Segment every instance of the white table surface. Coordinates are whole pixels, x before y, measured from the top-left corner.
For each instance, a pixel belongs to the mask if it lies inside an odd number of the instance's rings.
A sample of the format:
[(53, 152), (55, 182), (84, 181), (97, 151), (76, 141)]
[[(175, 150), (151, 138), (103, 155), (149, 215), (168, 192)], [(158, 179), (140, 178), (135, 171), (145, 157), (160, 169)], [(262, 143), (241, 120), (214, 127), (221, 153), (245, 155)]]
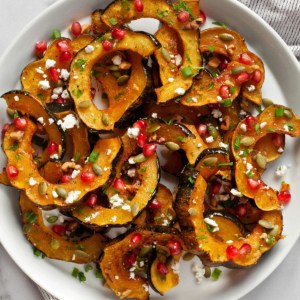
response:
[[(264, 299), (280, 300), (284, 299), (293, 300), (300, 299), (300, 284), (299, 280), (300, 260), (298, 256), (300, 253), (300, 239), (281, 265), (261, 284), (254, 290), (241, 300)], [(34, 17), (56, 0), (1, 0), (0, 17), (0, 32), (1, 36), (0, 43), (0, 55), (14, 38), (17, 33)], [(0, 300), (18, 300), (22, 299), (39, 300), (43, 299), (36, 286), (18, 267), (11, 259), (0, 243)]]

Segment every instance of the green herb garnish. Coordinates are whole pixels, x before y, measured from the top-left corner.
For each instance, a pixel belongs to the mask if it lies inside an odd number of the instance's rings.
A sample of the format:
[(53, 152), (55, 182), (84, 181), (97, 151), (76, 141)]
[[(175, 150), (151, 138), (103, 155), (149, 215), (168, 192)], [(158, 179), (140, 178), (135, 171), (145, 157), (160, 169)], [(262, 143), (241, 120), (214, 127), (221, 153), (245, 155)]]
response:
[(94, 163), (97, 161), (99, 156), (99, 152), (97, 151), (92, 151), (89, 157), (89, 162)]

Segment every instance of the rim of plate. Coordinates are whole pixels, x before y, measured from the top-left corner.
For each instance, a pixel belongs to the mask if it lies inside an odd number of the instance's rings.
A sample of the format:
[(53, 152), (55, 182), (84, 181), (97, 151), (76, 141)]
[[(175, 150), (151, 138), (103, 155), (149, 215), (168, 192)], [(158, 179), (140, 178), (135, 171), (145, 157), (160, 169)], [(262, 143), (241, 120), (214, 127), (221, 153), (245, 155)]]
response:
[[(295, 65), (300, 77), (300, 65), (295, 56), (284, 41), (274, 29), (258, 15), (246, 6), (243, 4), (235, 0), (214, 0), (218, 2), (222, 1), (222, 3), (226, 2), (247, 14), (258, 23), (260, 27), (267, 29), (269, 35), (278, 42), (293, 65)], [(298, 233), (288, 245), (285, 245), (284, 250), (279, 253), (279, 258), (271, 264), (269, 263), (266, 271), (261, 271), (259, 276), (254, 279), (252, 278), (251, 284), (238, 293), (239, 298), (244, 296), (254, 289), (260, 284), (279, 266), (295, 244), (300, 234), (300, 227), (298, 227), (296, 231)], [(47, 17), (47, 15), (65, 5), (69, 2), (71, 3), (79, 0), (61, 0), (52, 4), (31, 20), (15, 37), (0, 57), (0, 66), (2, 65), (9, 53), (15, 46), (20, 38), (40, 21), (43, 17)], [(13, 254), (9, 247), (8, 243), (0, 236), (1, 242), (4, 248), (17, 265), (37, 284), (47, 291), (49, 293), (58, 298), (63, 298), (64, 296), (58, 291), (49, 290), (45, 282), (39, 276), (35, 276), (26, 269), (19, 256)], [(208, 2), (211, 0), (203, 0), (203, 2)]]

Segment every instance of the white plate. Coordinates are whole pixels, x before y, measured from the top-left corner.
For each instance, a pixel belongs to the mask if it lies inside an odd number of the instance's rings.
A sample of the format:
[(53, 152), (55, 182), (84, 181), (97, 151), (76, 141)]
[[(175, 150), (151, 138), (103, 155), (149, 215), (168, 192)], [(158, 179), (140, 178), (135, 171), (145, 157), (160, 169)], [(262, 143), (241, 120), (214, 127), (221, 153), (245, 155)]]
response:
[[(300, 72), (298, 63), (288, 48), (275, 32), (264, 22), (248, 9), (236, 1), (228, 0), (201, 0), (201, 7), (212, 19), (224, 22), (245, 36), (246, 40), (251, 47), (265, 61), (266, 71), (266, 80), (263, 90), (264, 97), (273, 98), (276, 102), (289, 105), (300, 115), (300, 107), (296, 102), (300, 94)], [(74, 265), (48, 259), (42, 260), (33, 256), (31, 247), (22, 234), (17, 201), (18, 193), (13, 189), (1, 186), (0, 195), (1, 201), (0, 238), (3, 245), (10, 255), (25, 273), (46, 290), (60, 299), (81, 300), (83, 297), (90, 300), (115, 298), (111, 291), (102, 287), (92, 274), (88, 274), (88, 280), (86, 284), (81, 284), (69, 275)], [(258, 265), (250, 270), (225, 270), (217, 283), (206, 279), (201, 286), (196, 285), (190, 270), (190, 264), (184, 263), (181, 267), (181, 280), (180, 285), (167, 294), (164, 299), (180, 299), (184, 297), (191, 300), (200, 298), (211, 299), (236, 299), (241, 297), (257, 286), (261, 282), (279, 265), (292, 247), (299, 236), (300, 228), (297, 223), (300, 206), (300, 201), (292, 201), (284, 212), (285, 229), (286, 239), (278, 243), (276, 247), (262, 259)], [(56, 3), (28, 25), (19, 35), (3, 55), (0, 61), (0, 94), (16, 87), (19, 75), (24, 66), (32, 59), (32, 46), (37, 39), (47, 38), (54, 28), (66, 28), (72, 20), (82, 18), (89, 15), (94, 9), (105, 6), (109, 1), (89, 0), (63, 0)], [(284, 179), (292, 184), (292, 194), (295, 200), (296, 196), (300, 194), (300, 186), (296, 179), (300, 160), (299, 150), (300, 142), (287, 138), (287, 150), (280, 159), (272, 164), (269, 169), (273, 169), (281, 164), (293, 165)], [(264, 178), (275, 187), (279, 187), (280, 181), (274, 179), (272, 170)], [(1, 101), (0, 106), (0, 127), (6, 121), (5, 106)], [(1, 152), (0, 161), (4, 164), (5, 160), (4, 156)], [(154, 295), (150, 299), (162, 299), (160, 296)]]

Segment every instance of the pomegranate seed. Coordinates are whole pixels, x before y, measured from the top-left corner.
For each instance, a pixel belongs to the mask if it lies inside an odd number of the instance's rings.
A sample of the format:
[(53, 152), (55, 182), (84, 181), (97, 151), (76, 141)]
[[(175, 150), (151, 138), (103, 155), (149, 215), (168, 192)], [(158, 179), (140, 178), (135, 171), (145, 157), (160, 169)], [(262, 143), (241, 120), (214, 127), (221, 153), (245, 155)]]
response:
[(137, 232), (133, 234), (130, 241), (132, 244), (137, 244), (141, 242), (143, 237), (140, 233)]
[(231, 245), (226, 248), (226, 252), (228, 259), (232, 259), (238, 256), (239, 254), (239, 249), (236, 247), (232, 245)]
[(141, 132), (138, 137), (137, 140), (137, 145), (141, 148), (143, 148), (145, 146), (147, 139), (147, 137), (145, 133)]
[(247, 65), (251, 65), (254, 61), (250, 55), (246, 52), (244, 53), (242, 53), (239, 57), (239, 62), (240, 62)]
[(247, 183), (251, 190), (258, 190), (260, 186), (260, 182), (257, 180), (252, 178), (248, 178), (247, 181)]
[(117, 178), (117, 180), (116, 178), (113, 184), (113, 188), (117, 190), (122, 193), (124, 193), (126, 189), (126, 186), (124, 182), (121, 178)]
[(150, 203), (149, 208), (152, 210), (156, 210), (162, 207), (162, 206), (161, 202), (156, 199), (155, 199)]
[(166, 264), (162, 262), (159, 262), (157, 265), (157, 270), (160, 274), (165, 276), (166, 275), (170, 272), (169, 271)]
[(291, 198), (291, 195), (289, 191), (287, 190), (283, 191), (281, 191), (278, 195), (278, 200), (282, 205), (286, 205), (290, 202)]
[(67, 183), (71, 181), (72, 179), (72, 177), (70, 175), (66, 174), (62, 176), (61, 181), (63, 183)]
[(65, 227), (66, 227), (66, 231), (71, 233), (76, 231), (79, 227), (79, 223), (75, 221), (71, 221), (73, 222), (68, 222)]
[(225, 58), (223, 58), (219, 66), (219, 68), (221, 71), (225, 70), (228, 66), (229, 61)]
[(207, 134), (207, 125), (205, 124), (201, 124), (201, 123), (197, 125), (196, 128), (197, 131), (200, 136), (203, 137)]
[(141, 0), (135, 0), (134, 6), (137, 12), (142, 12), (144, 8), (144, 6)]
[(52, 229), (53, 232), (61, 236), (64, 235), (65, 235), (66, 231), (66, 227), (63, 225), (56, 224), (54, 225), (53, 225), (51, 229)]
[(64, 52), (63, 51), (60, 55), (60, 62), (62, 62), (62, 63), (70, 61), (72, 57), (72, 54), (68, 51)]
[(214, 195), (218, 194), (220, 190), (222, 185), (221, 182), (215, 180), (215, 181), (212, 182), (210, 190), (212, 195)]
[(95, 174), (93, 172), (87, 171), (85, 172), (84, 172), (81, 174), (81, 178), (82, 182), (87, 183), (92, 183), (95, 179)]
[(68, 41), (64, 40), (61, 41), (56, 44), (57, 49), (61, 52), (66, 52), (70, 51), (71, 47)]
[(106, 40), (105, 39), (102, 43), (102, 45), (105, 51), (109, 51), (113, 49), (113, 45), (110, 41)]
[(126, 31), (122, 29), (118, 28), (114, 28), (111, 33), (113, 37), (113, 38), (118, 39), (123, 39), (125, 37), (126, 33)]
[(141, 130), (145, 130), (147, 126), (147, 123), (143, 120), (140, 120), (136, 121), (133, 125), (134, 128), (139, 128)]
[(246, 243), (242, 245), (239, 250), (239, 254), (243, 256), (245, 256), (251, 252), (252, 250), (252, 249), (251, 245), (250, 245)]
[(252, 75), (252, 81), (253, 83), (258, 84), (260, 81), (261, 83), (262, 77), (263, 76), (261, 71), (259, 70), (255, 70)]
[(71, 25), (71, 29), (70, 30), (73, 36), (75, 37), (79, 36), (82, 32), (82, 27), (80, 23), (76, 21), (77, 22), (73, 22)]
[(43, 55), (47, 48), (47, 41), (43, 40), (42, 41), (38, 41), (35, 46), (35, 50), (38, 55), (41, 56)]
[(177, 17), (177, 18), (180, 23), (184, 23), (188, 21), (190, 16), (190, 14), (186, 11), (180, 11)]
[(14, 119), (13, 122), (16, 128), (17, 129), (23, 131), (25, 130), (28, 124), (27, 120), (24, 118), (22, 118), (18, 117)]
[(132, 254), (128, 254), (126, 257), (126, 261), (125, 259), (126, 265), (127, 267), (131, 267), (136, 261), (137, 257), (137, 254), (135, 253), (130, 253)]
[(247, 205), (245, 204), (241, 204), (236, 207), (235, 208), (235, 212), (238, 216), (243, 217), (247, 215), (247, 210), (248, 212)]
[(283, 134), (279, 134), (275, 133), (272, 137), (272, 141), (275, 146), (279, 148), (283, 146), (284, 142), (284, 136)]
[(10, 125), (9, 123), (5, 123), (2, 128), (2, 138), (3, 138)]
[(85, 202), (86, 205), (90, 207), (94, 207), (97, 204), (98, 198), (96, 194), (90, 194)]
[(152, 156), (155, 153), (157, 146), (156, 144), (145, 144), (143, 148), (143, 154), (148, 157)]
[(66, 102), (65, 99), (64, 99), (60, 97), (59, 97), (53, 101), (57, 102), (56, 103), (62, 104)]
[(182, 246), (180, 242), (176, 240), (172, 239), (168, 241), (166, 245), (169, 250), (171, 255), (177, 255), (181, 254), (182, 250)]
[(94, 99), (96, 94), (96, 89), (92, 87), (91, 90), (91, 98)]
[(222, 85), (219, 90), (219, 95), (223, 98), (221, 99), (226, 99), (230, 97), (231, 96), (230, 91), (230, 87), (227, 85)]
[(19, 173), (18, 169), (15, 166), (11, 165), (7, 165), (6, 168), (6, 172), (9, 179), (12, 179), (17, 177)]
[(255, 118), (253, 116), (249, 115), (247, 115), (246, 118), (246, 122), (247, 130), (251, 131), (252, 130), (255, 128), (253, 126), (255, 122)]
[(201, 10), (200, 9), (200, 13), (199, 17), (202, 18), (203, 22), (202, 20), (202, 25), (204, 25), (206, 21), (207, 18), (205, 13)]
[(245, 83), (245, 82), (249, 81), (250, 77), (250, 75), (246, 72), (242, 72), (236, 76), (235, 79), (236, 83), (241, 84)]
[(52, 155), (58, 153), (58, 145), (56, 143), (52, 142), (51, 141), (50, 145), (49, 145), (47, 150), (50, 155)]
[(57, 83), (59, 81), (59, 77), (58, 72), (56, 68), (50, 68), (49, 70), (50, 76), (53, 82)]

